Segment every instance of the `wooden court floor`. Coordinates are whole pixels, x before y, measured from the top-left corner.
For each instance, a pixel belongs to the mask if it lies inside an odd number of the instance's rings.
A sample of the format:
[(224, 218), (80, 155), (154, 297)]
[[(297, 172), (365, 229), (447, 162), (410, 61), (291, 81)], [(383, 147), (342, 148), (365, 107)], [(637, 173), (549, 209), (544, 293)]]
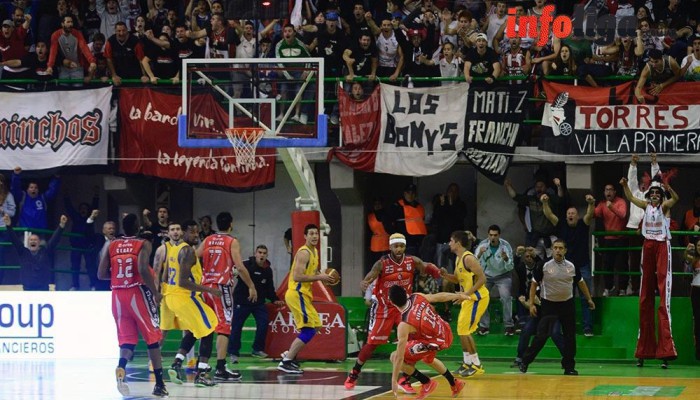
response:
[[(597, 399), (612, 397), (639, 398), (696, 399), (700, 391), (700, 366), (671, 365), (670, 369), (664, 370), (650, 362), (645, 368), (637, 368), (633, 363), (617, 364), (581, 363), (577, 365), (580, 376), (563, 376), (559, 363), (537, 362), (532, 364), (527, 374), (522, 374), (508, 362), (485, 360), (486, 373), (466, 380), (467, 386), (457, 398), (464, 399)], [(386, 400), (395, 398), (390, 391), (390, 363), (386, 360), (372, 360), (366, 364), (354, 391), (345, 390), (343, 384), (348, 370), (354, 364), (354, 360), (337, 363), (308, 362), (303, 364), (304, 375), (286, 375), (276, 371), (276, 361), (251, 359), (236, 365), (243, 375), (242, 383), (224, 383), (212, 388), (197, 388), (190, 382), (183, 385), (167, 384), (171, 399), (220, 399), (357, 400), (371, 399)], [(0, 360), (0, 399), (119, 399), (136, 400), (152, 398), (153, 376), (148, 373), (145, 359), (136, 360), (129, 365), (127, 372), (131, 393), (128, 397), (121, 396), (114, 385), (114, 369), (116, 360), (66, 360), (56, 361)], [(440, 386), (428, 399), (452, 399), (448, 384), (443, 377), (437, 377)], [(451, 369), (457, 365), (457, 361), (450, 360), (446, 363)], [(414, 399), (413, 395), (399, 395), (399, 399)], [(420, 368), (430, 376), (434, 375), (429, 369)]]

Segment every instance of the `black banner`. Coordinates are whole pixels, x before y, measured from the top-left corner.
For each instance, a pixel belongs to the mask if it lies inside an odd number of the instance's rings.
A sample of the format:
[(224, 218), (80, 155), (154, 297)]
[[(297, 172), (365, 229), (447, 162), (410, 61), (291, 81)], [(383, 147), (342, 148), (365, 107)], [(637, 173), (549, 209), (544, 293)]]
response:
[(494, 88), (486, 87), (474, 87), (470, 88), (466, 113), (466, 119), (464, 153), (468, 160), (483, 174), (496, 183), (502, 184), (504, 180), (516, 147), (519, 142), (520, 133), (530, 105), (528, 98), (528, 85), (520, 84), (513, 84)]

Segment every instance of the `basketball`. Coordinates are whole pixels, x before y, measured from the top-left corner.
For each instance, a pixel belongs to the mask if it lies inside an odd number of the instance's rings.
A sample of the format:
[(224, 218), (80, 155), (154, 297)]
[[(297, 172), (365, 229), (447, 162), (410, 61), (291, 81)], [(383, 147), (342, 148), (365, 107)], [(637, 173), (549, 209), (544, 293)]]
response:
[(332, 268), (326, 268), (325, 273), (333, 278), (333, 281), (329, 283), (326, 283), (327, 286), (333, 286), (338, 285), (341, 279), (340, 275), (338, 271)]

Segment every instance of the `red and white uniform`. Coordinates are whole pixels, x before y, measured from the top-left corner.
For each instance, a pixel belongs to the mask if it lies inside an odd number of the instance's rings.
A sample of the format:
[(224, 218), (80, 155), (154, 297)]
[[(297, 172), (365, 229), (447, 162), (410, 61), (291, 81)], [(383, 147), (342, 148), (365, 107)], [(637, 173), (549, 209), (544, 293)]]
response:
[[(671, 319), (670, 308), (672, 277), (671, 269), (670, 220), (665, 217), (661, 205), (655, 207), (648, 203), (642, 222), (642, 234), (645, 238), (642, 249), (639, 317), (640, 325), (635, 357), (643, 359), (675, 359), (677, 355), (671, 331)], [(655, 289), (659, 289), (660, 303), (658, 309), (659, 332), (658, 343), (655, 332), (655, 317), (654, 313)]]
[(139, 331), (147, 344), (158, 343), (162, 338), (162, 334), (159, 328), (158, 308), (155, 301), (153, 293), (146, 287), (138, 269), (139, 254), (143, 245), (144, 241), (133, 237), (124, 237), (113, 240), (109, 246), (109, 252), (112, 294), (112, 312), (116, 323), (119, 345), (138, 343), (138, 337)]
[(387, 343), (392, 329), (400, 323), (400, 314), (396, 308), (390, 302), (388, 296), (390, 286), (399, 285), (404, 288), (409, 295), (412, 293), (413, 288), (414, 278), (417, 273), (413, 257), (406, 255), (403, 256), (400, 262), (396, 262), (390, 255), (386, 255), (381, 258), (382, 269), (376, 281), (373, 296), (376, 300), (372, 305), (370, 312), (369, 331), (367, 344), (382, 344)]
[(233, 312), (233, 286), (232, 288), (234, 263), (230, 251), (234, 238), (228, 234), (216, 233), (205, 238), (202, 250), (202, 285), (210, 287), (216, 287), (222, 291), (222, 297), (217, 297), (207, 292), (202, 293), (204, 299), (206, 304), (213, 309), (217, 316), (219, 322), (215, 330), (217, 333), (229, 335), (231, 331), (231, 323)]
[(404, 356), (404, 363), (412, 365), (421, 360), (428, 364), (432, 363), (438, 351), (448, 348), (452, 343), (453, 339), (453, 335), (449, 324), (440, 317), (432, 306), (425, 297), (419, 294), (414, 294), (408, 297), (408, 307), (401, 315), (401, 321), (411, 325), (415, 330), (407, 344)]

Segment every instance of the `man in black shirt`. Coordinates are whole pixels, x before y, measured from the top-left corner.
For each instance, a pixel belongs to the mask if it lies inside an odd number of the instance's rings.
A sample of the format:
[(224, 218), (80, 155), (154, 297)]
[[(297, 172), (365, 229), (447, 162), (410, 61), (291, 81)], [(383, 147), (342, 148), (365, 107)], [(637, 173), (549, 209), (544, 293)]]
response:
[(5, 213), (2, 218), (7, 230), (9, 240), (15, 248), (17, 252), (20, 266), (20, 278), (24, 291), (49, 291), (49, 283), (53, 281), (53, 253), (56, 247), (59, 243), (64, 229), (68, 219), (65, 215), (61, 215), (59, 226), (53, 234), (46, 247), (40, 247), (41, 238), (35, 234), (30, 235), (28, 241), (28, 247), (25, 246), (11, 227), (11, 218)]
[[(594, 217), (595, 200), (591, 194), (584, 196), (588, 206), (586, 212), (582, 220), (579, 216), (578, 210), (573, 206), (568, 208), (566, 212), (566, 219), (562, 221), (552, 212), (547, 194), (543, 196), (543, 211), (545, 216), (553, 225), (557, 227), (558, 238), (562, 239), (569, 244), (567, 250), (566, 259), (572, 262), (585, 282), (588, 288), (591, 288), (591, 266), (589, 248), (589, 226)], [(581, 298), (583, 326), (584, 334), (587, 338), (593, 336), (593, 319), (591, 311), (587, 306), (586, 300), (582, 292), (579, 289), (579, 294)]]
[(7, 60), (0, 63), (0, 67), (6, 66), (10, 68), (23, 71), (13, 75), (12, 75), (6, 71), (2, 78), (7, 79), (18, 79), (22, 78), (46, 81), (54, 78), (54, 76), (47, 73), (48, 49), (46, 42), (42, 41), (36, 42), (35, 52), (26, 54), (22, 59)]
[[(311, 48), (315, 49), (317, 56), (324, 58), (324, 72), (326, 78), (338, 78), (342, 76), (343, 61), (341, 57), (348, 46), (346, 35), (342, 31), (337, 28), (339, 15), (332, 11), (325, 14), (325, 24), (317, 31), (317, 36), (311, 44)], [(336, 89), (337, 84), (330, 83), (325, 86), (324, 97), (329, 100), (337, 100)], [(338, 124), (338, 107), (337, 102), (330, 106), (331, 110), (326, 112), (330, 117), (332, 124)]]
[(495, 51), (487, 46), (487, 38), (486, 34), (481, 33), (476, 36), (476, 47), (468, 50), (465, 55), (464, 64), (464, 72), (465, 80), (471, 84), (474, 77), (481, 77), (485, 78), (485, 82), (490, 85), (496, 81), (496, 77), (500, 75), (501, 67), (498, 57)]
[[(343, 59), (345, 62), (348, 72), (345, 79), (350, 82), (357, 76), (365, 77), (372, 81), (375, 80), (378, 63), (377, 50), (376, 46), (372, 46), (372, 40), (369, 34), (362, 34), (355, 45), (351, 48), (346, 49), (343, 54)], [(371, 91), (369, 87), (365, 87), (365, 91)], [(350, 88), (346, 88), (346, 91), (350, 92)]]
[(247, 318), (252, 314), (256, 321), (256, 333), (253, 345), (252, 357), (264, 358), (268, 356), (264, 351), (268, 320), (268, 315), (265, 305), (265, 299), (269, 299), (274, 304), (281, 307), (286, 303), (277, 297), (274, 285), (271, 264), (268, 260), (268, 248), (264, 245), (258, 245), (256, 249), (256, 255), (243, 262), (255, 286), (258, 296), (255, 301), (248, 300), (249, 293), (246, 285), (236, 284), (233, 294), (234, 309), (231, 332), (228, 349), (232, 362), (237, 363), (240, 353), (242, 328)]

